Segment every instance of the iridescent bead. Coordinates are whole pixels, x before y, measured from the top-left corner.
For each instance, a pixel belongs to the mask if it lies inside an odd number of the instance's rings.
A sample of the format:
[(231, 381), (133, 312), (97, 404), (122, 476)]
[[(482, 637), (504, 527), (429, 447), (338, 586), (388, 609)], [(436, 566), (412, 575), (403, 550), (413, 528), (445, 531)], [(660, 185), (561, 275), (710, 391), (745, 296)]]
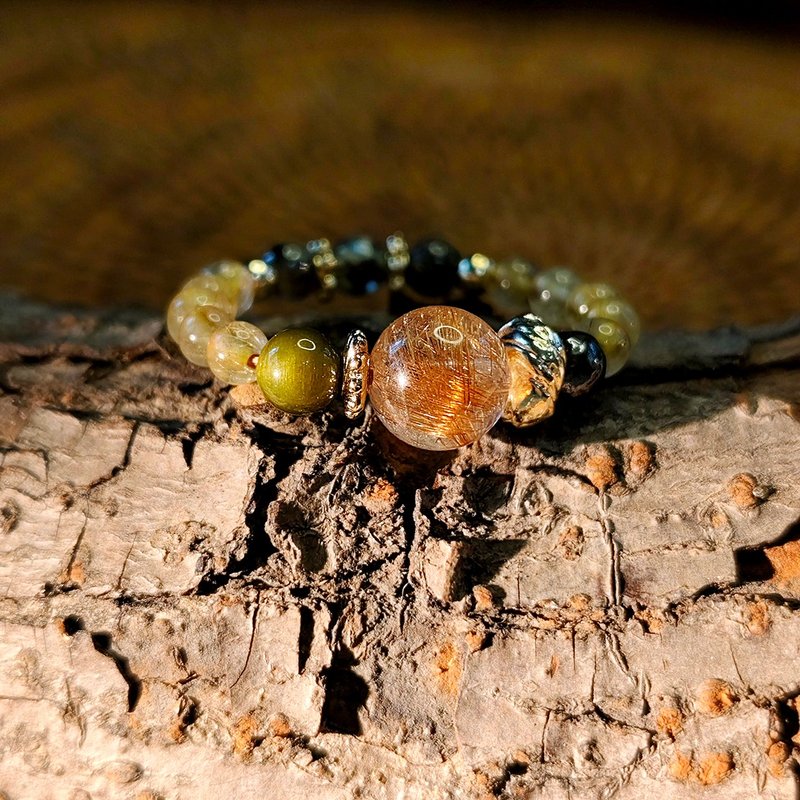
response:
[(185, 317), (181, 325), (177, 341), (184, 356), (191, 362), (200, 366), (208, 366), (207, 352), (209, 340), (214, 332), (231, 321), (235, 313), (228, 308), (222, 308), (209, 305), (205, 305), (197, 308)]
[(249, 323), (236, 320), (212, 332), (207, 348), (207, 357), (208, 365), (213, 374), (221, 381), (228, 384), (242, 384), (256, 381), (255, 360), (269, 339), (258, 327)]
[(405, 282), (413, 290), (426, 297), (440, 297), (445, 295), (457, 284), (460, 255), (453, 246), (443, 240), (431, 239), (417, 243), (410, 251), (409, 262), (405, 272)]
[(530, 310), (547, 324), (554, 327), (559, 327), (569, 324), (565, 306), (567, 299), (572, 292), (581, 282), (578, 276), (570, 269), (563, 267), (555, 267), (539, 273), (534, 279), (534, 291), (529, 302)]
[(567, 313), (576, 324), (590, 316), (590, 310), (602, 302), (618, 297), (617, 290), (607, 283), (582, 283), (572, 291), (566, 301)]
[(361, 295), (375, 293), (388, 280), (388, 271), (385, 254), (370, 238), (361, 236), (340, 242), (335, 246), (334, 251), (338, 265), (336, 273), (338, 285), (345, 291), (353, 295)]
[(492, 259), (480, 253), (476, 253), (469, 257), (461, 259), (458, 266), (458, 275), (462, 282), (467, 285), (481, 287), (487, 279), (490, 272), (494, 269), (495, 263)]
[(228, 313), (233, 317), (236, 312), (236, 304), (230, 300), (221, 283), (216, 277), (208, 275), (200, 275), (188, 281), (170, 303), (167, 314), (167, 325), (168, 331), (173, 340), (178, 342), (182, 325), (186, 317), (200, 307), (207, 306), (213, 306)]
[(223, 290), (231, 301), (237, 303), (237, 312), (242, 313), (248, 310), (253, 304), (255, 288), (255, 281), (248, 268), (238, 261), (228, 260), (222, 260), (208, 265), (201, 270), (201, 275), (209, 275), (218, 279)]
[(320, 410), (327, 406), (336, 394), (340, 362), (337, 354), (324, 335), (315, 330), (307, 328), (289, 328), (278, 333), (270, 339), (260, 353), (256, 370), (258, 385), (267, 399), (280, 410), (296, 414), (305, 414)]
[(553, 414), (557, 397), (564, 381), (566, 361), (565, 348), (558, 334), (532, 313), (512, 319), (500, 329), (499, 334), (505, 349), (510, 373), (510, 385), (503, 417), (519, 428), (537, 423)]
[(606, 377), (613, 375), (625, 366), (631, 351), (631, 343), (626, 329), (620, 324), (614, 320), (599, 318), (589, 320), (588, 331), (598, 342), (606, 357)]
[(588, 392), (605, 374), (606, 366), (605, 354), (596, 339), (590, 334), (580, 331), (567, 331), (558, 333), (566, 349), (566, 372), (562, 391), (574, 397)]
[(309, 255), (303, 246), (295, 243), (277, 244), (263, 255), (262, 260), (277, 272), (277, 283), (280, 294), (286, 297), (296, 299), (306, 297), (318, 290), (320, 286), (319, 278)]
[(372, 377), (370, 388), (370, 401), (378, 417), (393, 434), (410, 445), (428, 450), (447, 450), (457, 448), (474, 441), (494, 425), (501, 415), (508, 396), (509, 374), (503, 345), (495, 331), (481, 319), (461, 309), (445, 306), (426, 306), (412, 311), (400, 317), (383, 331), (371, 353)]
[(613, 320), (621, 324), (627, 331), (633, 349), (640, 339), (641, 327), (639, 317), (632, 305), (620, 298), (613, 298), (608, 300), (602, 300), (591, 305), (587, 317), (592, 318), (601, 318)]

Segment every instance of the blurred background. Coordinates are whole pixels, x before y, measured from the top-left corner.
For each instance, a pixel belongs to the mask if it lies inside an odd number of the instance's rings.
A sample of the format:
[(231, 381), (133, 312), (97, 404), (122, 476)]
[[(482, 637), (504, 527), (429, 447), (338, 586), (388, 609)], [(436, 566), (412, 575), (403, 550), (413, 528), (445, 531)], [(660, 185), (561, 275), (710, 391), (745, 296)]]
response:
[(366, 233), (379, 237), (400, 229), (411, 239), (440, 234), (466, 254), (477, 250), (497, 257), (518, 254), (544, 265), (567, 264), (586, 277), (616, 282), (639, 308), (645, 325), (697, 328), (783, 319), (800, 308), (800, 6), (765, 3), (722, 18), (709, 7), (642, 4), (371, 3), (5, 2), (0, 9), (0, 285), (49, 302), (163, 308), (184, 277), (221, 256), (255, 256), (275, 242)]

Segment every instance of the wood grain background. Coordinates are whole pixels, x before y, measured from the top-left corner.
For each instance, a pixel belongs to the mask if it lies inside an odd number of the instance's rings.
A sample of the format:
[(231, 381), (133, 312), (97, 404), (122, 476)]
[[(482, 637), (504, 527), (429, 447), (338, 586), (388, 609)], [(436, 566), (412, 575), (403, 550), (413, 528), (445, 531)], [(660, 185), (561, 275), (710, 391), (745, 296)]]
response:
[(789, 37), (638, 17), (564, 14), (519, 8), (513, 11), (355, 5), (132, 3), (55, 4), (5, 2), (0, 13), (0, 284), (48, 301), (161, 307), (184, 275), (221, 255), (248, 255), (277, 240), (404, 230), (410, 236), (441, 233), (464, 250), (522, 254), (544, 263), (568, 263), (588, 276), (616, 280), (640, 307), (647, 325), (699, 328), (728, 322), (753, 323), (786, 317), (800, 306), (800, 50)]

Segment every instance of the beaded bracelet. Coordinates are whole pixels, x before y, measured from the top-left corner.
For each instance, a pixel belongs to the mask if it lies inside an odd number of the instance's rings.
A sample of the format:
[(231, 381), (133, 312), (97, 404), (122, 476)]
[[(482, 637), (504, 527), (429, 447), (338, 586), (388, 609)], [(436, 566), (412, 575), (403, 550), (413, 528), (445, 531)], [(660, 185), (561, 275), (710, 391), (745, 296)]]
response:
[[(637, 312), (607, 283), (584, 283), (569, 269), (559, 267), (541, 271), (523, 258), (497, 262), (479, 253), (463, 259), (451, 244), (429, 239), (410, 248), (401, 234), (392, 234), (381, 248), (364, 236), (332, 245), (324, 238), (303, 245), (282, 244), (246, 264), (225, 259), (208, 266), (183, 286), (166, 313), (168, 331), (190, 363), (208, 367), (225, 384), (257, 382), (266, 399), (281, 411), (305, 415), (325, 408), (340, 391), (346, 417), (355, 419), (364, 409), (368, 398), (383, 424), (402, 441), (422, 449), (449, 450), (474, 442), (502, 417), (521, 428), (551, 416), (560, 391), (579, 396), (623, 367), (640, 333)], [(459, 288), (502, 306), (521, 305), (529, 311), (512, 318), (496, 332), (482, 318), (455, 306), (433, 305), (417, 308), (399, 317), (381, 333), (370, 354), (365, 333), (356, 329), (349, 334), (341, 357), (323, 334), (310, 328), (287, 328), (269, 338), (257, 326), (234, 318), (251, 307), (257, 292), (297, 298), (318, 291), (328, 294), (338, 288), (353, 294), (370, 294), (384, 284), (429, 302)]]

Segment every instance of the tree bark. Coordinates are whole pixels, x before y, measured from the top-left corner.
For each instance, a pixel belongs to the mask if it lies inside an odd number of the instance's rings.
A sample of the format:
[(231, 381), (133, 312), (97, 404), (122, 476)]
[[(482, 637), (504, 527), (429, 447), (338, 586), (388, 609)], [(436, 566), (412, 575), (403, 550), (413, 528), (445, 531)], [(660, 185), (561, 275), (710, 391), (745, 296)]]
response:
[(446, 798), (796, 798), (800, 633), (800, 320), (768, 328), (646, 335), (630, 368), (593, 396), (561, 403), (555, 419), (527, 432), (499, 426), (474, 446), (447, 454), (421, 453), (400, 445), (369, 415), (351, 424), (335, 411), (306, 419), (286, 418), (254, 403), (245, 388), (229, 392), (176, 356), (154, 315), (52, 309), (4, 296), (0, 302), (0, 792), (8, 800), (35, 798)]

